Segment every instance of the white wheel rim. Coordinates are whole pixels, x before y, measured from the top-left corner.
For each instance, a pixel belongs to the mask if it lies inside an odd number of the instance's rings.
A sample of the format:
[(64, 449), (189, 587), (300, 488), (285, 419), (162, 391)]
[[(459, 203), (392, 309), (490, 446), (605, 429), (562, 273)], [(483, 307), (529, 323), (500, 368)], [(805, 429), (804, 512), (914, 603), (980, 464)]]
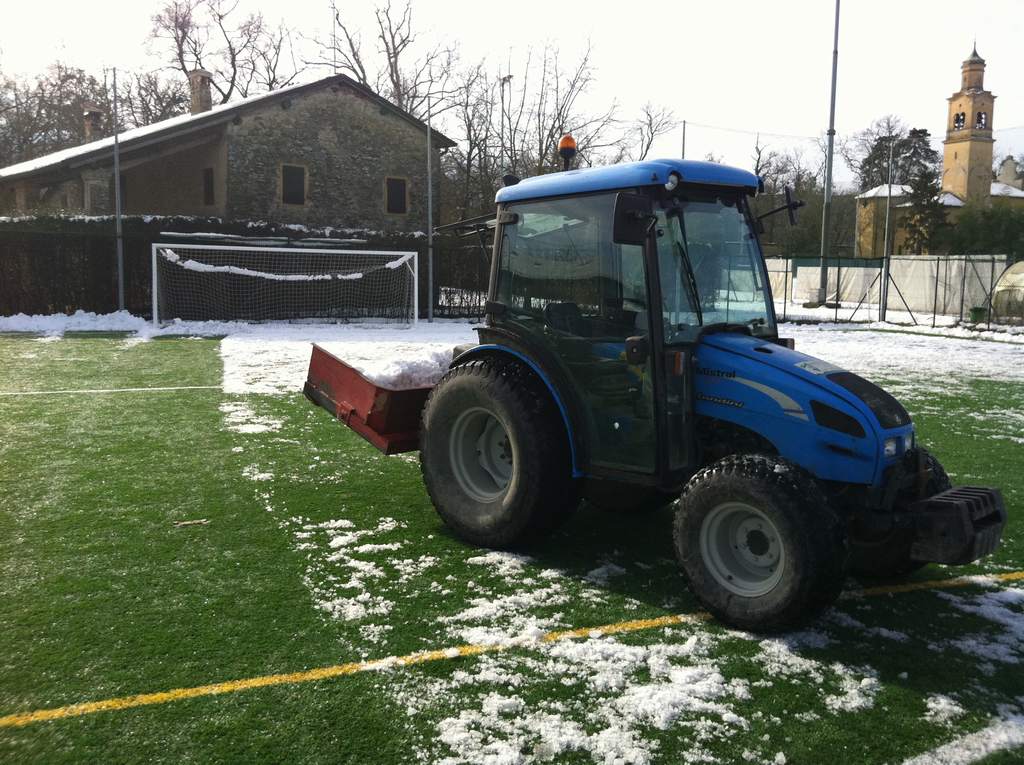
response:
[(453, 475), (464, 493), (479, 502), (491, 502), (497, 499), (504, 493), (511, 481), (514, 472), (515, 462), (510, 440), (505, 427), (490, 411), (482, 408), (473, 408), (460, 413), (452, 428), (449, 445), (449, 454)]
[(772, 521), (760, 510), (741, 502), (727, 502), (716, 506), (705, 518), (700, 529), (700, 551), (705, 565), (717, 583), (732, 593), (745, 597), (760, 597), (770, 592), (778, 585), (785, 567), (786, 557), (780, 534)]

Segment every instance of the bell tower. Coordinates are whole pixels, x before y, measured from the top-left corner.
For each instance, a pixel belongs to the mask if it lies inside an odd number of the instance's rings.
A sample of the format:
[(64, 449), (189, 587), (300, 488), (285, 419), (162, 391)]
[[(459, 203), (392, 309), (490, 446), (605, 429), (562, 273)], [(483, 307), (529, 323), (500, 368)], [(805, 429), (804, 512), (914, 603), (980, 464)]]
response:
[(978, 54), (975, 46), (969, 58), (963, 62), (961, 89), (948, 99), (949, 109), (943, 161), (942, 189), (956, 195), (965, 201), (984, 202), (989, 199), (991, 191), (993, 152), (992, 121), (995, 96), (984, 88), (985, 61)]

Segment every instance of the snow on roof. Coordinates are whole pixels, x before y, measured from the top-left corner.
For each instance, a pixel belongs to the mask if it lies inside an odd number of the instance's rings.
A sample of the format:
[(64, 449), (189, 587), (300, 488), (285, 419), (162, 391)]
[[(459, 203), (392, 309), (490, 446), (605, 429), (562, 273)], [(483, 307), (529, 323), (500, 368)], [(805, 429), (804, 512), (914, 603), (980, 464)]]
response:
[[(956, 195), (950, 192), (942, 192), (938, 195), (937, 200), (942, 206), (951, 207), (963, 207), (965, 203)], [(896, 205), (896, 207), (907, 208), (914, 206), (912, 202), (907, 201)]]
[(991, 185), (991, 196), (1019, 198), (1024, 198), (1024, 191), (1008, 184), (1000, 182), (993, 182)]
[[(153, 136), (193, 122), (198, 122), (243, 106), (248, 106), (272, 96), (278, 96), (303, 85), (292, 85), (281, 89), (216, 106), (207, 111), (196, 114), (185, 114), (140, 127), (121, 132), (118, 136), (120, 143), (126, 144), (148, 136)], [(98, 140), (61, 150), (0, 169), (0, 179), (37, 171), (86, 154), (113, 147), (114, 137), (110, 136)]]
[[(886, 198), (889, 194), (889, 184), (882, 184), (857, 195), (857, 199), (878, 198)], [(891, 196), (896, 197), (908, 196), (910, 190), (910, 186), (901, 184), (892, 184), (891, 189)]]
[[(1024, 198), (1024, 191), (1004, 183), (992, 182), (990, 192), (991, 196), (998, 197)], [(957, 195), (944, 190), (937, 198), (942, 205), (952, 207), (963, 207), (965, 203)], [(857, 195), (857, 199), (878, 198), (885, 198), (888, 194), (888, 186), (883, 184)], [(910, 191), (910, 185), (892, 184), (892, 198), (909, 196)]]
[[(176, 130), (194, 123), (198, 126), (207, 121), (212, 125), (223, 121), (224, 115), (267, 99), (277, 98), (293, 91), (309, 88), (332, 81), (342, 80), (375, 97), (381, 98), (344, 75), (333, 75), (316, 81), (291, 85), (269, 92), (252, 96), (228, 103), (215, 106), (204, 112), (177, 116), (148, 125), (124, 131), (117, 136), (124, 149), (133, 148), (129, 145), (148, 137), (159, 137), (161, 133), (172, 133)], [(0, 180), (38, 172), (70, 160), (112, 148), (114, 144), (114, 135), (98, 140), (54, 152), (16, 164), (0, 168)], [(437, 144), (455, 146), (454, 142), (433, 130)], [(392, 107), (411, 121), (423, 125), (420, 121), (397, 107)]]

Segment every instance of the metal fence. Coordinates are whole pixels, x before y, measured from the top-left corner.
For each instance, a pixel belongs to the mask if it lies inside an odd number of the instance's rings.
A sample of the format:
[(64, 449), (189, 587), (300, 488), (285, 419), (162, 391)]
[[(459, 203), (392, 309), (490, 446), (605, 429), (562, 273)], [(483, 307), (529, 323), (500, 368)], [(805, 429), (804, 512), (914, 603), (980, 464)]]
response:
[(1004, 255), (950, 255), (946, 256), (893, 256), (890, 261), (887, 289), (883, 289), (885, 278), (884, 259), (856, 259), (834, 258), (827, 261), (828, 278), (825, 305), (812, 307), (810, 301), (818, 287), (821, 273), (820, 260), (813, 258), (770, 258), (766, 260), (779, 319), (801, 321), (867, 322), (880, 320), (883, 296), (886, 304), (885, 320), (896, 324), (940, 326), (968, 322), (976, 324), (1016, 323), (1017, 317), (1001, 316), (994, 308), (992, 298), (995, 286), (1009, 263)]

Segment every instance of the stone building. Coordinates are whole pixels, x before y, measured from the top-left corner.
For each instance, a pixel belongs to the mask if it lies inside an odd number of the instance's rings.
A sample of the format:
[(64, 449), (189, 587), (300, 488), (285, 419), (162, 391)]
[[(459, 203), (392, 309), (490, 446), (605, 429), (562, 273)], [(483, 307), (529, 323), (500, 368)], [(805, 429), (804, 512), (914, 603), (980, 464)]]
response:
[[(947, 220), (954, 221), (965, 204), (1024, 204), (1023, 186), (1005, 182), (1010, 172), (1005, 161), (1000, 176), (993, 181), (993, 112), (995, 96), (984, 88), (985, 61), (979, 56), (976, 47), (962, 65), (960, 90), (949, 97), (946, 137), (944, 141), (940, 201), (947, 209)], [(884, 239), (886, 208), (889, 203), (889, 186), (884, 184), (857, 195), (855, 252), (858, 257), (882, 257), (884, 253)], [(906, 229), (900, 224), (907, 214), (909, 186), (893, 185), (889, 225), (891, 254), (905, 254)], [(1011, 157), (1007, 159), (1016, 178), (1016, 167)]]
[[(190, 73), (191, 113), (119, 134), (122, 204), (124, 214), (191, 215), (394, 231), (426, 230), (426, 125), (348, 77), (335, 75), (212, 108), (210, 74), (200, 70)], [(0, 169), (0, 214), (60, 213), (101, 215), (113, 212), (113, 138), (105, 138)], [(435, 131), (432, 136), (433, 166), (439, 167), (439, 154), (455, 143)], [(87, 135), (92, 133), (100, 115), (91, 104), (83, 107)]]

